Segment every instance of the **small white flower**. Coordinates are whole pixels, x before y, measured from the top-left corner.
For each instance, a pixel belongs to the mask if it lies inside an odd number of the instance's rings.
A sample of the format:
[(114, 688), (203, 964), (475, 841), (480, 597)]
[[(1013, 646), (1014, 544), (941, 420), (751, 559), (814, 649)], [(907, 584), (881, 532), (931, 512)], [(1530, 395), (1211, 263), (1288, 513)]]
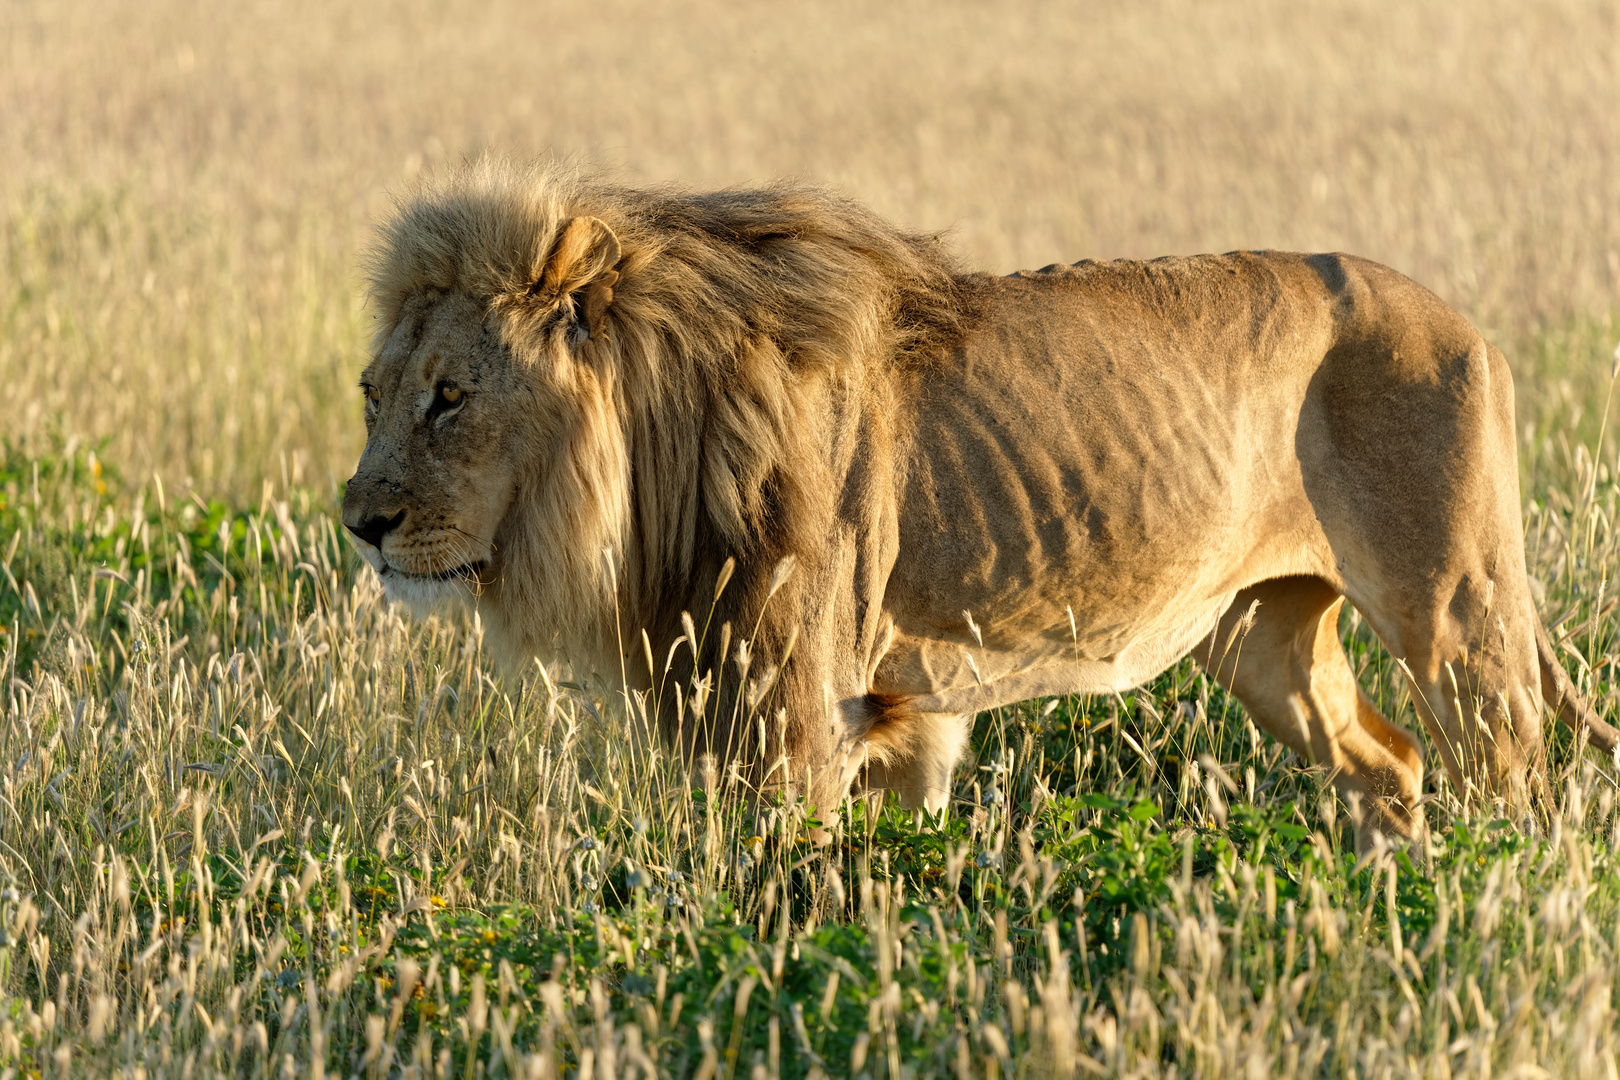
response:
[(598, 849), (598, 844), (594, 837), (588, 836), (583, 836), (577, 843), (577, 849), (584, 851), (592, 851)]
[(989, 868), (995, 865), (996, 861), (996, 857), (989, 851), (979, 853), (975, 860), (976, 865), (982, 869)]
[(998, 806), (1003, 803), (1004, 798), (1000, 790), (996, 788), (991, 788), (982, 792), (981, 801), (985, 806)]

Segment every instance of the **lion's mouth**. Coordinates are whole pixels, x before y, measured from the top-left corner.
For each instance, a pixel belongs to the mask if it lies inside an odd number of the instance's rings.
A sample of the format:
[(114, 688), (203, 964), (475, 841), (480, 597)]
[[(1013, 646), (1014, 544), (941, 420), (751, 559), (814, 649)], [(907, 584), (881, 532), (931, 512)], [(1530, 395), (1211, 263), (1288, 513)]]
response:
[(390, 563), (385, 564), (383, 573), (391, 573), (403, 578), (419, 581), (444, 582), (460, 582), (478, 585), (483, 584), (483, 571), (487, 569), (488, 563), (485, 559), (462, 564), (442, 570), (424, 573), (410, 571)]

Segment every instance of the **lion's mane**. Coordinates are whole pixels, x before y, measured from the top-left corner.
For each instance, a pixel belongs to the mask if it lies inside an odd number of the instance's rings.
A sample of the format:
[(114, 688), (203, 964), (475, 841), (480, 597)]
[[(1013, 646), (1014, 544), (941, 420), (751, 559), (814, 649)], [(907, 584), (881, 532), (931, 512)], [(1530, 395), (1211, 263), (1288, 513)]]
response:
[[(504, 345), (521, 364), (548, 364), (579, 341), (572, 300), (536, 304), (532, 291), (569, 220), (588, 215), (608, 224), (622, 250), (604, 332), (583, 344), (586, 376), (572, 386), (573, 434), (550, 475), (531, 478), (507, 529), (508, 552), (499, 597), (509, 648), (526, 655), (581, 641), (599, 642), (598, 665), (608, 660), (607, 644), (617, 636), (614, 664), (635, 653), (643, 627), (657, 644), (674, 640), (683, 610), (703, 619), (727, 558), (737, 566), (713, 625), (763, 604), (772, 572), (786, 556), (815, 560), (846, 492), (833, 473), (839, 453), (822, 416), (855, 409), (877, 373), (949, 349), (972, 316), (976, 279), (958, 273), (936, 236), (903, 233), (857, 204), (822, 190), (789, 183), (695, 195), (675, 188), (631, 189), (577, 169), (486, 160), (428, 181), (405, 198), (371, 254), (370, 286), (382, 336), (391, 332), (408, 302), (461, 289), (485, 305)], [(812, 602), (789, 587), (770, 599), (778, 615), (761, 627), (755, 644), (770, 648), (771, 625), (792, 626), (796, 607)]]

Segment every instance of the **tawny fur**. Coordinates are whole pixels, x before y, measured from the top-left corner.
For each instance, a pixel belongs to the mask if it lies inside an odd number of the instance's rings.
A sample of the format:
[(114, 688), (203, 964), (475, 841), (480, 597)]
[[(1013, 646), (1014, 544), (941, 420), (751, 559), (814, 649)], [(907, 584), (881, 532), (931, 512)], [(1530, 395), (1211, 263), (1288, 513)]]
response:
[[(1408, 832), (1422, 769), (1414, 743), (1358, 693), (1329, 623), (1347, 595), (1415, 674), (1421, 710), (1457, 783), (1522, 803), (1540, 782), (1541, 690), (1600, 744), (1614, 736), (1547, 666), (1523, 568), (1508, 370), (1465, 321), (1399, 274), (1348, 257), (1262, 253), (1064, 267), (1001, 279), (959, 273), (936, 238), (901, 232), (845, 199), (793, 184), (708, 194), (623, 188), (583, 172), (483, 161), (428, 183), (406, 198), (378, 239), (370, 275), (379, 331), (366, 375), (370, 441), (345, 500), (345, 519), (394, 595), (423, 605), (458, 596), (475, 604), (512, 658), (564, 656), (579, 671), (646, 692), (667, 738), (685, 750), (745, 758), (756, 785), (788, 785), (826, 806), (861, 775), (919, 805), (942, 806), (972, 711), (1041, 694), (1129, 687), (1192, 650), (1276, 736), (1333, 767), (1336, 783), (1368, 800), (1370, 828)], [(1451, 666), (1480, 695), (1469, 703), (1440, 700)], [(1226, 639), (1247, 642), (1231, 664)]]

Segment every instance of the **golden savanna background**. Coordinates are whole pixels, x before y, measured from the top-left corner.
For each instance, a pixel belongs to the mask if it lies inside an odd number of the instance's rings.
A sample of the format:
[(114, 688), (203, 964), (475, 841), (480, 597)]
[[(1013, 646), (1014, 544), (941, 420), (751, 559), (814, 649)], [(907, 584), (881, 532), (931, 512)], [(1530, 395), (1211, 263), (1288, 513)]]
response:
[(635, 182), (722, 187), (788, 175), (832, 184), (912, 228), (943, 231), (968, 266), (1003, 272), (1059, 261), (1269, 247), (1352, 251), (1390, 264), (1439, 292), (1511, 351), (1527, 422), (1572, 412), (1607, 374), (1620, 279), (1620, 11), (1615, 2), (1246, 2), (777, 4), (763, 3), (117, 3), (53, 0), (0, 8), (0, 379), (9, 391), (4, 433), (31, 439), (55, 428), (97, 441), (129, 472), (257, 496), (259, 480), (297, 469), (308, 483), (347, 476), (362, 441), (355, 379), (370, 331), (357, 255), (371, 228), (414, 174), (488, 150), (601, 163)]

